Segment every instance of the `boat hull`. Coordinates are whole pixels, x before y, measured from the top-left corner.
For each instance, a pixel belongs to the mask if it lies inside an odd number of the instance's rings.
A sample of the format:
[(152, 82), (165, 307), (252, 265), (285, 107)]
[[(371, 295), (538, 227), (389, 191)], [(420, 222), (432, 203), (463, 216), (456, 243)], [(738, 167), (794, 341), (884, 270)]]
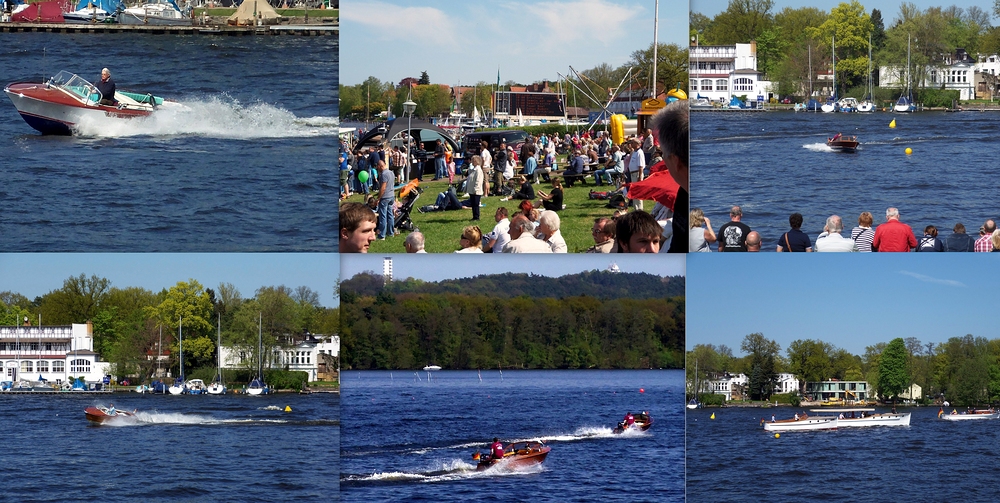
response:
[(988, 414), (945, 414), (941, 415), (941, 420), (952, 421), (981, 420), (995, 419), (1000, 418), (1000, 413), (990, 413)]
[(223, 385), (216, 383), (212, 383), (207, 389), (207, 393), (211, 395), (221, 395), (226, 393), (226, 389)]
[(132, 413), (124, 411), (117, 411), (117, 415), (111, 415), (107, 413), (107, 409), (102, 407), (92, 406), (85, 409), (85, 416), (89, 421), (97, 423), (102, 423), (122, 417), (135, 417)]
[(911, 413), (885, 413), (883, 414), (875, 414), (862, 418), (848, 418), (838, 419), (838, 427), (859, 427), (882, 426), (910, 426), (910, 421)]
[(791, 419), (764, 423), (764, 431), (809, 431), (833, 429), (837, 429), (839, 422), (836, 417), (808, 417), (806, 418), (797, 420)]
[(488, 459), (480, 461), (477, 465), (477, 471), (481, 471), (500, 466), (511, 468), (518, 468), (542, 463), (547, 456), (551, 448), (546, 445), (537, 451), (526, 454), (517, 454), (505, 457), (501, 460)]
[(69, 96), (59, 89), (36, 83), (15, 83), (5, 87), (5, 92), (27, 124), (44, 134), (70, 135), (76, 125), (87, 118), (102, 119), (107, 117), (120, 118), (134, 118), (150, 116), (151, 110), (123, 109), (114, 106), (96, 105), (87, 105)]
[(828, 140), (826, 144), (831, 149), (843, 152), (855, 152), (859, 144), (859, 143), (856, 139), (850, 138), (844, 138), (846, 139), (832, 140)]

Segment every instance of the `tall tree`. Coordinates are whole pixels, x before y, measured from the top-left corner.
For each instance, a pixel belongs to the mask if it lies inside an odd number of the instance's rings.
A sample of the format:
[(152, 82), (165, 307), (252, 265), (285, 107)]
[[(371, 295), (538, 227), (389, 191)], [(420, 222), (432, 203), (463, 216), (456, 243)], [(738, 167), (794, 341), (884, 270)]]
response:
[(431, 83), (429, 77), (428, 73), (426, 71), (422, 71), (418, 83), (420, 85), (428, 85)]
[(872, 23), (870, 17), (865, 11), (863, 6), (856, 0), (849, 3), (841, 3), (832, 9), (830, 16), (820, 27), (808, 30), (809, 35), (820, 40), (826, 47), (829, 55), (830, 44), (835, 43), (837, 82), (838, 86), (844, 88), (859, 84), (867, 76), (868, 64), (868, 37), (872, 32)]
[(899, 394), (905, 390), (910, 382), (909, 368), (907, 363), (908, 354), (904, 339), (895, 337), (882, 352), (880, 356), (879, 369), (878, 391), (880, 395), (887, 398), (891, 397), (894, 405)]
[(773, 0), (730, 0), (726, 10), (716, 16), (704, 34), (703, 38), (705, 44), (718, 45), (729, 45), (737, 43), (747, 43), (756, 39), (765, 30), (771, 27), (774, 15), (770, 12), (774, 5)]
[(780, 350), (780, 346), (774, 341), (767, 339), (760, 332), (746, 335), (741, 344), (741, 350), (749, 355), (751, 359), (750, 364), (747, 390), (752, 400), (760, 400), (769, 398), (772, 394), (777, 381), (777, 375), (775, 359)]
[(107, 279), (93, 275), (88, 278), (83, 273), (76, 277), (71, 277), (65, 280), (61, 289), (52, 291), (43, 296), (38, 311), (42, 316), (42, 322), (49, 325), (55, 325), (77, 323), (83, 323), (91, 319), (96, 315), (105, 296), (110, 288), (111, 282)]

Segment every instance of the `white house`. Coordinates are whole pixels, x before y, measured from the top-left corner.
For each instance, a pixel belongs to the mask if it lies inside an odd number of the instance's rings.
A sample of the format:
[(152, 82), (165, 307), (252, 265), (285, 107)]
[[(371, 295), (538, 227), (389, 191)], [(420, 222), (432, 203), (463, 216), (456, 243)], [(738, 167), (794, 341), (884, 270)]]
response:
[(36, 381), (40, 378), (52, 383), (68, 383), (70, 376), (77, 378), (82, 376), (87, 382), (100, 382), (109, 372), (110, 363), (100, 361), (100, 356), (93, 351), (93, 325), (89, 322), (85, 324), (74, 324), (66, 326), (0, 326), (0, 368), (4, 369), (0, 381), (14, 382), (20, 380)]
[[(976, 97), (976, 79), (975, 74), (979, 65), (968, 55), (964, 49), (959, 48), (952, 54), (944, 56), (940, 62), (923, 67), (911, 69), (913, 88), (927, 87), (958, 91), (960, 100), (970, 100)], [(879, 68), (880, 82), (880, 88), (904, 88), (906, 79), (906, 68), (902, 66), (884, 66)], [(990, 69), (995, 68), (996, 62), (991, 65), (984, 65), (983, 68)]]
[[(331, 359), (339, 358), (340, 342), (339, 335), (326, 336), (310, 334), (306, 334), (292, 342), (289, 347), (274, 347), (264, 367), (279, 368), (294, 371), (302, 371), (307, 373), (309, 382), (324, 379), (337, 369), (329, 367)], [(253, 356), (251, 352), (245, 350), (222, 346), (223, 369), (243, 369), (248, 367)]]
[[(730, 375), (732, 374), (726, 374), (720, 378), (708, 381), (701, 393), (711, 393), (724, 395), (727, 401), (743, 399), (743, 392), (748, 382), (748, 377), (744, 374)], [(780, 372), (773, 394), (797, 393), (799, 389), (799, 381), (793, 374)]]
[(689, 60), (689, 97), (695, 98), (700, 97), (716, 101), (729, 102), (733, 96), (747, 96), (748, 100), (769, 99), (771, 83), (761, 80), (762, 75), (757, 69), (756, 42), (745, 44), (737, 44), (729, 46), (708, 46), (694, 45), (690, 47)]

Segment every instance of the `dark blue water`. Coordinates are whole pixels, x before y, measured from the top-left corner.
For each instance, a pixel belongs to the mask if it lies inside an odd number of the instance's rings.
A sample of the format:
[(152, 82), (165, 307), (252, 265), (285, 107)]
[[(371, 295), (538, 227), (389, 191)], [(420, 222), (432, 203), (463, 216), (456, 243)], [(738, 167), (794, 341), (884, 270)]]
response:
[(119, 88), (148, 92), (188, 105), (186, 112), (130, 121), (112, 119), (82, 126), (75, 137), (42, 136), (22, 120), (6, 95), (0, 98), (0, 251), (156, 251), (161, 252), (336, 251), (337, 174), (335, 169), (337, 120), (338, 37), (79, 34), (6, 34), (0, 52), (0, 74), (5, 84), (21, 80), (36, 81), (65, 69), (94, 82), (102, 67), (109, 67)]
[[(259, 397), (240, 395), (210, 396), (161, 396), (118, 393), (111, 396), (60, 395), (0, 396), (4, 437), (2, 456), (4, 468), (3, 501), (251, 501), (270, 502), (338, 500), (339, 396), (334, 394), (281, 394)], [(110, 424), (94, 425), (85, 419), (84, 408), (113, 401), (117, 409), (139, 409), (135, 419), (125, 418)]]
[[(343, 501), (469, 501), (482, 498), (518, 501), (684, 501), (684, 471), (683, 375), (682, 371), (504, 371), (502, 380), (496, 370), (481, 372), (482, 383), (476, 371), (443, 371), (432, 373), (429, 381), (426, 372), (389, 371), (348, 372), (343, 375), (344, 408), (341, 495)], [(552, 448), (544, 463), (525, 469), (476, 472), (471, 455), (480, 448), (485, 452), (494, 435), (505, 441), (540, 439)], [(610, 431), (628, 410), (649, 412), (655, 422), (648, 431), (613, 435)]]
[(768, 409), (725, 408), (690, 411), (687, 415), (687, 499), (688, 503), (727, 501), (801, 501), (806, 495), (809, 501), (938, 501), (945, 492), (976, 501), (994, 501), (995, 497), (984, 493), (990, 493), (1000, 472), (995, 459), (1000, 443), (997, 432), (999, 420), (952, 422), (938, 420), (936, 407), (900, 408), (899, 412), (912, 412), (910, 427), (841, 428), (833, 431), (783, 432), (778, 439), (761, 428), (759, 420), (773, 412), (780, 418), (791, 417), (797, 409), (781, 407)]
[[(729, 208), (735, 204), (743, 207), (743, 221), (762, 234), (765, 251), (774, 251), (780, 236), (789, 229), (788, 216), (796, 211), (804, 215), (803, 229), (814, 243), (830, 214), (842, 215), (849, 234), (862, 210), (873, 213), (876, 225), (885, 221), (885, 211), (889, 206), (900, 208), (901, 220), (921, 235), (927, 225), (936, 225), (941, 235), (949, 235), (956, 222), (962, 222), (972, 236), (987, 218), (997, 218), (996, 202), (1000, 196), (993, 160), (1000, 152), (996, 139), (1000, 131), (1000, 114), (995, 112), (835, 114), (780, 112), (707, 113), (691, 113), (692, 182), (691, 207), (703, 208), (716, 230), (729, 219)], [(857, 136), (862, 145), (854, 154), (833, 152), (825, 146), (825, 139), (839, 132)], [(895, 130), (887, 127), (893, 118), (897, 123)], [(912, 148), (912, 155), (905, 155), (905, 148)]]

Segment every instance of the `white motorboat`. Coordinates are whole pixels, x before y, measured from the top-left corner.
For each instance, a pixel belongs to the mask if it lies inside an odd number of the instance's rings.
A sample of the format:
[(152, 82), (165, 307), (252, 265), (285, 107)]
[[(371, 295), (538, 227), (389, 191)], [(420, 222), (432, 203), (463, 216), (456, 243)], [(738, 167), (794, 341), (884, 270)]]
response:
[(838, 426), (838, 416), (809, 416), (805, 415), (801, 416), (796, 415), (796, 418), (783, 420), (764, 421), (763, 426), (765, 431), (806, 431), (836, 429)]
[(157, 25), (180, 26), (190, 26), (192, 22), (191, 18), (184, 14), (173, 0), (164, 0), (158, 1), (154, 0), (136, 7), (124, 9), (118, 16), (118, 24), (137, 25)]
[(67, 12), (63, 14), (64, 19), (66, 23), (77, 24), (81, 24), (102, 23), (116, 20), (115, 16), (118, 11), (125, 8), (119, 0), (80, 0), (75, 10), (71, 12)]
[(443, 368), (442, 367), (435, 365), (424, 366), (423, 369), (425, 371), (435, 371), (440, 370)]
[(190, 379), (186, 383), (188, 394), (198, 395), (207, 393), (207, 387), (202, 379)]
[(873, 414), (874, 408), (826, 408), (822, 409), (810, 409), (811, 412), (834, 413), (838, 414), (838, 427), (844, 427), (892, 426), (909, 426), (910, 422), (911, 413), (883, 413)]
[(973, 409), (967, 411), (959, 412), (953, 409), (951, 413), (945, 413), (942, 408), (939, 412), (940, 419), (950, 421), (982, 420), (995, 419), (1000, 418), (1000, 412), (994, 409), (977, 410)]

